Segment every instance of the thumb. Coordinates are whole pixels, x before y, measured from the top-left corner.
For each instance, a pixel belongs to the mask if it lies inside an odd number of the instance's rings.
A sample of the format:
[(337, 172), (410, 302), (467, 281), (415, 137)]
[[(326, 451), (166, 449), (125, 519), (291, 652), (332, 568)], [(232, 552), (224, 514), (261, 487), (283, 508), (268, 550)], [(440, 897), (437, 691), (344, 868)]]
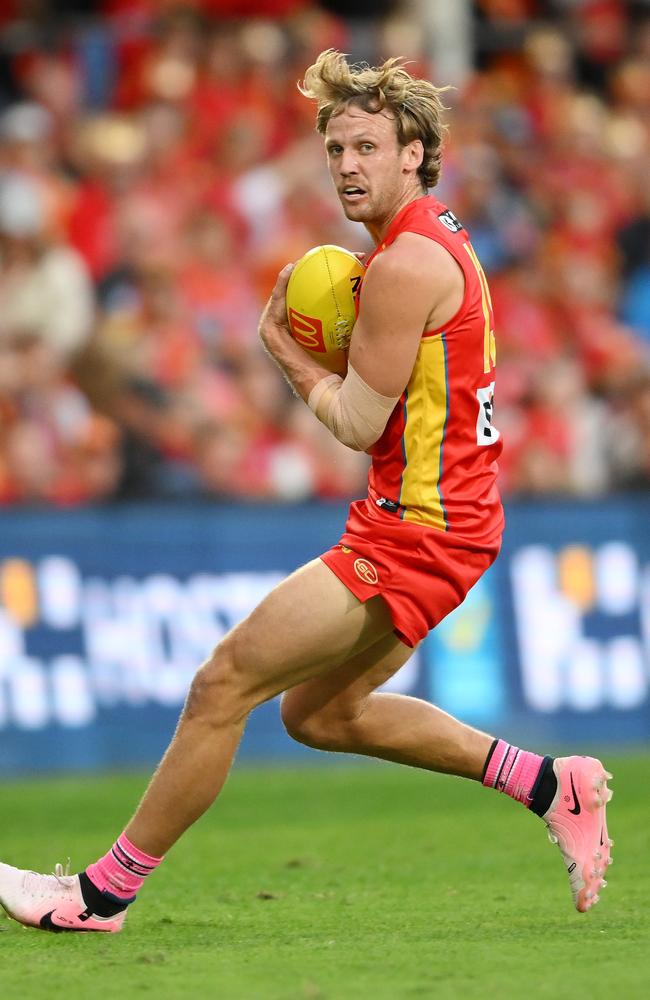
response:
[(294, 264), (289, 262), (279, 273), (275, 285), (266, 306), (263, 317), (268, 319), (277, 325), (286, 325), (287, 321), (286, 291), (290, 276), (294, 268)]
[(289, 263), (282, 268), (283, 269), (279, 272), (273, 292), (274, 297), (284, 297), (291, 274), (295, 266), (295, 263)]

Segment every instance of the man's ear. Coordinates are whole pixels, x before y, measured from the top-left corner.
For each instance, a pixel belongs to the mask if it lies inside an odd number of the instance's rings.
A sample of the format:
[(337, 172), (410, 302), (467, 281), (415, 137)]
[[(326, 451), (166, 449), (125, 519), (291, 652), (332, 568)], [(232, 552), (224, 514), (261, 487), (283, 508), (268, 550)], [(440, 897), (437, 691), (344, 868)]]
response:
[(405, 168), (407, 172), (416, 172), (422, 164), (424, 159), (424, 147), (421, 139), (415, 139), (408, 144), (404, 149), (407, 154), (405, 162)]

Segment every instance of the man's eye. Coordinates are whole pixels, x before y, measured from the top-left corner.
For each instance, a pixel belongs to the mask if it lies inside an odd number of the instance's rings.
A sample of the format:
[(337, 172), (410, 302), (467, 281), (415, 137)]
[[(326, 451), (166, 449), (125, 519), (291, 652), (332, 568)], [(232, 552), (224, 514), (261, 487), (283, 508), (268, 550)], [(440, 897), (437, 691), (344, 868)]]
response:
[(341, 151), (341, 147), (339, 146), (330, 146), (329, 150), (329, 154), (332, 155), (339, 155)]
[(362, 152), (369, 152), (373, 150), (374, 148), (373, 144), (369, 143), (362, 143), (360, 149), (361, 147)]

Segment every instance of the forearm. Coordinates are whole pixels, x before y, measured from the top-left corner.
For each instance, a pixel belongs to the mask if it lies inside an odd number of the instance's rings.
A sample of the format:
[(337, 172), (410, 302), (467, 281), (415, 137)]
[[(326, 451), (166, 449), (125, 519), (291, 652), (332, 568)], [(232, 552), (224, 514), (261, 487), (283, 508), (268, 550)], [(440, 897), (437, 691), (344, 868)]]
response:
[(375, 391), (349, 363), (345, 380), (334, 373), (319, 381), (309, 395), (307, 405), (340, 442), (357, 451), (365, 451), (380, 438), (399, 397), (387, 397)]
[(291, 269), (289, 264), (280, 274), (272, 295), (267, 304), (260, 320), (259, 334), (266, 350), (280, 368), (294, 390), (312, 410), (318, 418), (340, 442), (355, 450), (364, 451), (379, 438), (399, 397), (388, 397), (377, 392), (349, 365), (346, 379), (333, 374), (319, 364), (292, 339), (286, 320), (286, 287)]
[(312, 389), (324, 378), (328, 377), (331, 373), (316, 362), (293, 340), (289, 333), (280, 328), (276, 328), (272, 334), (267, 330), (263, 340), (266, 350), (279, 367), (297, 395), (307, 402)]
[(267, 351), (281, 369), (294, 390), (339, 441), (354, 450), (364, 451), (380, 437), (398, 398), (381, 395), (365, 382), (350, 365), (345, 379), (333, 374), (313, 360), (292, 338), (285, 326), (262, 321), (259, 333)]

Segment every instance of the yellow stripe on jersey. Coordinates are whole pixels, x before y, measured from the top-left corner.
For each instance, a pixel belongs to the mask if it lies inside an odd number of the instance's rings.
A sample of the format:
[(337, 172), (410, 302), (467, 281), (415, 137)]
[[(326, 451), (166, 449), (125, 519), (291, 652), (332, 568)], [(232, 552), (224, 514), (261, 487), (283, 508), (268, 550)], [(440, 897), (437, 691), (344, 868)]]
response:
[(405, 407), (405, 423), (402, 442), (405, 465), (403, 471), (399, 503), (404, 508), (403, 519), (433, 526), (443, 531), (447, 530), (447, 520), (440, 485), (443, 447), (448, 413), (448, 384), (445, 333), (421, 340), (412, 375), (408, 385)]
[(466, 242), (463, 246), (472, 261), (480, 282), (482, 302), (482, 309), (484, 320), (484, 373), (488, 374), (496, 363), (496, 345), (494, 332), (491, 327), (490, 312), (492, 308), (491, 298), (485, 274), (476, 254), (470, 243)]

